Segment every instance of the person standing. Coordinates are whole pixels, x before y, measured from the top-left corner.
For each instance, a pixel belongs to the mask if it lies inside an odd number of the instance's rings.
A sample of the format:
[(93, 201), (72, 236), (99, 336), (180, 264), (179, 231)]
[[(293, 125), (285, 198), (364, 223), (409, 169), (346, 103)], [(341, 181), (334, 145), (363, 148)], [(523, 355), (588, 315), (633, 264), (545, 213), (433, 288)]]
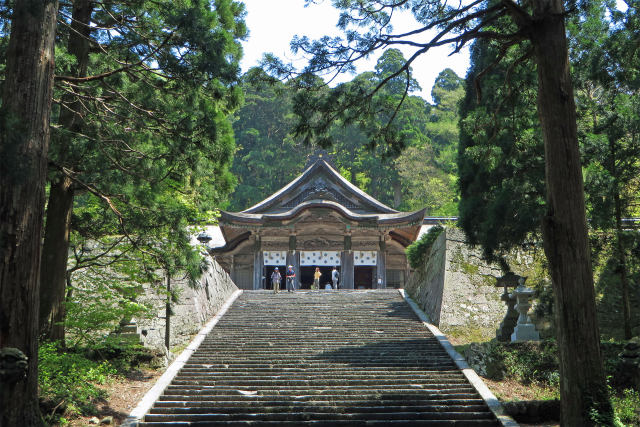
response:
[(336, 267), (333, 267), (332, 274), (331, 278), (332, 276), (333, 289), (338, 289), (339, 272), (338, 272)]
[(296, 278), (295, 272), (292, 265), (287, 266), (286, 277), (286, 287), (288, 292), (292, 292), (295, 291), (295, 276)]
[(278, 267), (276, 267), (273, 272), (271, 276), (271, 279), (273, 287), (274, 293), (278, 293), (279, 291), (281, 280), (281, 275), (278, 269)]
[(320, 278), (322, 274), (319, 269), (319, 267), (316, 267), (314, 274), (314, 277), (312, 289), (317, 290), (319, 290), (319, 284)]

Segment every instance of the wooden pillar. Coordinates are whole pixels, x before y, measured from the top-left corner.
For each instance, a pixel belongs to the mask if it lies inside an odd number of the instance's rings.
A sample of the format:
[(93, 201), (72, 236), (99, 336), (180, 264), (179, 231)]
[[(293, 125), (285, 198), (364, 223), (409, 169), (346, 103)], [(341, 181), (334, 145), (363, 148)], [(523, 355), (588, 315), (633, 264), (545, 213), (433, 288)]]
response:
[[(377, 268), (374, 288), (382, 289), (386, 288), (386, 252), (386, 244), (384, 239), (384, 235), (382, 235), (379, 244), (379, 249), (377, 252)], [(378, 277), (382, 279), (382, 283), (378, 285)]]
[(353, 252), (351, 249), (351, 235), (344, 235), (344, 249), (341, 255), (341, 266), (339, 287), (342, 289), (354, 289), (354, 259)]
[(229, 274), (233, 283), (237, 283), (237, 277), (235, 267), (235, 259), (234, 261), (235, 255), (232, 254), (230, 257), (230, 263)]
[(262, 278), (263, 274), (263, 256), (261, 244), (261, 237), (256, 233), (256, 238), (254, 246), (254, 260), (253, 283), (253, 290), (263, 289), (263, 282)]
[(289, 250), (287, 251), (286, 262), (287, 266), (285, 268), (289, 266), (289, 265), (293, 266), (294, 271), (296, 275), (296, 289), (300, 289), (300, 269), (299, 254), (296, 250), (297, 241), (295, 233), (289, 236)]

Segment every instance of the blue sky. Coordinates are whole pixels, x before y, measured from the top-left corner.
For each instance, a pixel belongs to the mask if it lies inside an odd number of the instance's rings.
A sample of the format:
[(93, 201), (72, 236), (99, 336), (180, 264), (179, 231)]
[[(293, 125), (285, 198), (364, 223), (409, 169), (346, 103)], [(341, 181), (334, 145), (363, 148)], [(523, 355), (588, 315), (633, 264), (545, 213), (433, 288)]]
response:
[[(331, 5), (330, 0), (319, 1), (317, 4), (304, 8), (304, 0), (243, 0), (247, 11), (246, 22), (249, 29), (249, 36), (243, 44), (244, 56), (241, 66), (244, 71), (258, 64), (264, 53), (270, 52), (280, 57), (295, 63), (297, 58), (289, 51), (289, 44), (294, 35), (305, 35), (313, 39), (326, 35), (338, 35), (339, 31), (336, 27), (338, 13)], [(414, 62), (413, 67), (414, 75), (423, 90), (418, 94), (430, 101), (430, 91), (439, 72), (446, 68), (452, 68), (459, 76), (464, 77), (469, 65), (469, 51), (465, 50), (453, 56), (448, 56), (452, 47), (443, 47), (431, 51)], [(416, 25), (409, 13), (396, 17), (393, 22), (396, 28), (412, 28)], [(359, 65), (358, 72), (373, 70), (379, 55)], [(338, 81), (349, 81), (353, 76), (347, 74)], [(410, 56), (410, 50), (405, 50), (405, 57)]]

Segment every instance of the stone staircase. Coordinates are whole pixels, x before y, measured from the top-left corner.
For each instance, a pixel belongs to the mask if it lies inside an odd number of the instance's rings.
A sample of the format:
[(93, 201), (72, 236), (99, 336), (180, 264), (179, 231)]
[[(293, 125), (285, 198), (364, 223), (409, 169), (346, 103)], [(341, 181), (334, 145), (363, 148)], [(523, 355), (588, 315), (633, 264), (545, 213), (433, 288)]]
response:
[(263, 291), (244, 292), (212, 330), (140, 423), (140, 427), (180, 426), (496, 426), (500, 423), (441, 346), (395, 289), (371, 291), (332, 291), (284, 293), (276, 294)]

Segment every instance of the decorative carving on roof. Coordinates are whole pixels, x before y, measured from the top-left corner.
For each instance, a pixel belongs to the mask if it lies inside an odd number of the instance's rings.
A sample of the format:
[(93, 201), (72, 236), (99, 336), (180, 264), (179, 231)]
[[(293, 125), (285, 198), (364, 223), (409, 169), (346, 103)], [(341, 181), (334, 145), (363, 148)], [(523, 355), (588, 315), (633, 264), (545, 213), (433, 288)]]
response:
[(334, 163), (333, 158), (325, 149), (317, 149), (314, 153), (309, 155), (306, 162), (305, 169), (311, 166), (320, 160), (323, 160), (333, 167), (336, 167)]
[(347, 208), (351, 209), (358, 208), (358, 206), (348, 199), (334, 188), (327, 183), (323, 178), (318, 178), (306, 186), (305, 186), (301, 192), (282, 206), (289, 208), (293, 208), (297, 206), (301, 203), (307, 200), (319, 199), (324, 200), (331, 200), (336, 202)]
[(287, 250), (288, 248), (288, 241), (263, 241), (262, 244), (262, 248), (266, 250), (277, 250), (275, 249)]
[(315, 237), (306, 239), (299, 238), (297, 244), (298, 249), (303, 250), (329, 250), (333, 249), (342, 250), (344, 245), (343, 241), (335, 241), (319, 237)]
[(352, 247), (355, 251), (355, 249), (370, 248), (375, 248), (377, 249), (379, 245), (379, 241), (363, 241), (353, 240), (352, 243)]

